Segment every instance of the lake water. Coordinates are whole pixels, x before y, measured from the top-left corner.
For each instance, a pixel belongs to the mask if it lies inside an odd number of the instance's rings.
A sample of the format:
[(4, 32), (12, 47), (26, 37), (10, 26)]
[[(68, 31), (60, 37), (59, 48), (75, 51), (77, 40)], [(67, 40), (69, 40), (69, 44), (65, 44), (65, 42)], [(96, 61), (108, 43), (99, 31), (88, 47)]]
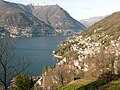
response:
[(29, 64), (30, 64), (27, 71), (33, 75), (35, 75), (40, 74), (41, 70), (47, 65), (54, 65), (56, 63), (56, 59), (55, 61), (51, 54), (53, 50), (57, 47), (57, 45), (65, 39), (65, 37), (60, 37), (60, 36), (58, 37), (45, 37), (33, 38), (17, 39), (16, 39), (14, 44), (15, 48), (15, 53), (18, 58), (24, 57), (25, 58), (24, 60)]

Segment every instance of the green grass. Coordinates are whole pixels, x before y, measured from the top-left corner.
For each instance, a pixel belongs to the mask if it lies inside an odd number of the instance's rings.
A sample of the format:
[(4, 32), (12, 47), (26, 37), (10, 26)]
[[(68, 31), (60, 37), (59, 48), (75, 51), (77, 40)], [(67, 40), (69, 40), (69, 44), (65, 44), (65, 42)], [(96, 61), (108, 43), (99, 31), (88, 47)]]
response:
[(104, 89), (102, 90), (120, 90), (120, 80), (115, 80), (117, 81), (113, 81), (107, 84), (103, 87)]
[(68, 84), (64, 86), (59, 88), (58, 90), (97, 90), (99, 89), (97, 88), (102, 88), (98, 90), (119, 90), (120, 90), (120, 80), (112, 81), (111, 82), (106, 84), (106, 82), (101, 80), (102, 81), (98, 80), (90, 79), (92, 80), (83, 79), (78, 80), (74, 81), (73, 81)]
[(105, 82), (103, 81), (97, 81), (93, 79), (92, 80), (80, 79), (81, 80), (74, 81), (65, 86), (59, 88), (58, 90), (97, 90), (98, 87), (105, 84)]

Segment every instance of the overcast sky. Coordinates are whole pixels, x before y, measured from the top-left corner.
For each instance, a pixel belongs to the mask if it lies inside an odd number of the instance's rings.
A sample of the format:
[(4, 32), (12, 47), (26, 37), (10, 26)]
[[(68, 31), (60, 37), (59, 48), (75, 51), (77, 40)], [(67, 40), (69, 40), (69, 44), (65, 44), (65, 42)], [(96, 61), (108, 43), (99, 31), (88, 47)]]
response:
[(24, 4), (28, 4), (32, 3), (36, 5), (46, 5), (47, 3), (47, 5), (51, 4), (49, 5), (57, 4), (61, 6), (63, 8), (73, 17), (78, 20), (85, 19), (92, 17), (99, 16), (103, 16), (108, 15), (114, 12), (119, 11), (120, 11), (120, 0), (5, 0), (8, 1), (15, 2)]

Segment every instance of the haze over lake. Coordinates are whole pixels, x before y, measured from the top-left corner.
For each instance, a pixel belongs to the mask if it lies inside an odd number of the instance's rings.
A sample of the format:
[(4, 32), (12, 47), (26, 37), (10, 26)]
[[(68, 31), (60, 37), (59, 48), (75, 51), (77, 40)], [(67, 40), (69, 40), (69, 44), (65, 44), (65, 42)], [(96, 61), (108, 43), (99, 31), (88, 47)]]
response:
[[(17, 58), (22, 58), (24, 57), (26, 62), (29, 64), (30, 64), (29, 67), (27, 71), (33, 75), (38, 74), (40, 74), (41, 70), (47, 65), (53, 65), (57, 62), (56, 61), (51, 54), (52, 54), (52, 52), (57, 46), (57, 45), (65, 39), (65, 37), (57, 36), (59, 37), (46, 37), (32, 38), (16, 39), (14, 44), (15, 48), (15, 53), (17, 57)], [(19, 60), (21, 59), (17, 59)]]

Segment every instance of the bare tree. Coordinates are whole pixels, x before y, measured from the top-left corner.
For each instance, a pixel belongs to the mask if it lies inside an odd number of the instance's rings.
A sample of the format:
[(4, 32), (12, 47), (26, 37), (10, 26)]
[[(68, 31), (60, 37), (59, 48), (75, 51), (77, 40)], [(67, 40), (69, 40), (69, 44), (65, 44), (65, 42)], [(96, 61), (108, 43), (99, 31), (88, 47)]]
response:
[(4, 88), (4, 90), (8, 90), (8, 88), (10, 85), (11, 81), (13, 78), (14, 77), (18, 74), (25, 70), (26, 69), (28, 65), (23, 61), (25, 60), (19, 60), (19, 62), (13, 57), (15, 56), (14, 51), (12, 47), (13, 47), (12, 45), (12, 41), (9, 37), (8, 33), (6, 32), (5, 31), (5, 36), (4, 38), (0, 38), (0, 84), (1, 82)]
[(57, 71), (58, 73), (59, 83), (62, 85), (64, 85), (64, 78), (63, 73), (65, 73), (61, 71), (63, 70), (59, 70)]

